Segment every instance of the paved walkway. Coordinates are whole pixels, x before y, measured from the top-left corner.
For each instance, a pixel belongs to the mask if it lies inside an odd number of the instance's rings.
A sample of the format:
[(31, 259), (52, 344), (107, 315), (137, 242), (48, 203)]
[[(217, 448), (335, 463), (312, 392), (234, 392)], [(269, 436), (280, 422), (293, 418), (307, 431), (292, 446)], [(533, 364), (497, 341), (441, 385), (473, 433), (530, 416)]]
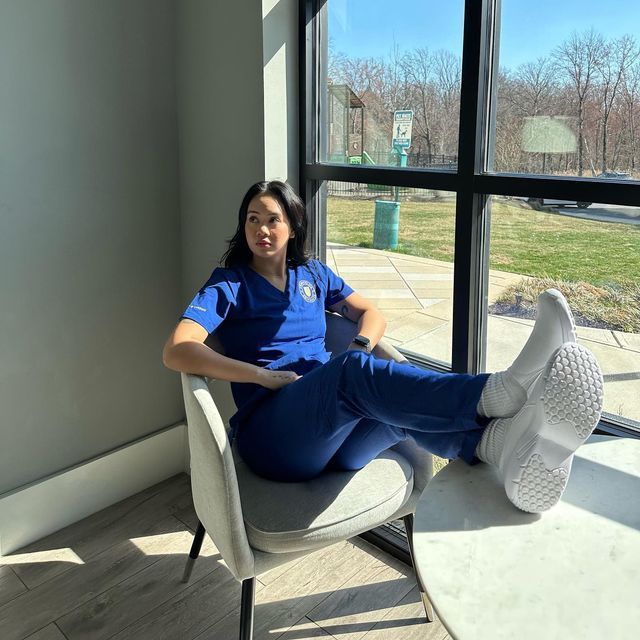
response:
[[(383, 312), (388, 322), (386, 337), (389, 342), (406, 350), (450, 363), (451, 359), (451, 326), (453, 283), (453, 264), (434, 260), (378, 250), (352, 247), (329, 243), (327, 247), (327, 264), (360, 293), (373, 301)], [(579, 341), (590, 349), (597, 357), (605, 377), (605, 397), (604, 410), (640, 422), (640, 335), (608, 330), (578, 327)], [(491, 315), (488, 321), (488, 344), (487, 367), (490, 372), (508, 367), (523, 346), (530, 333), (534, 321)], [(519, 274), (489, 270), (489, 304), (493, 302), (506, 287), (522, 278)]]

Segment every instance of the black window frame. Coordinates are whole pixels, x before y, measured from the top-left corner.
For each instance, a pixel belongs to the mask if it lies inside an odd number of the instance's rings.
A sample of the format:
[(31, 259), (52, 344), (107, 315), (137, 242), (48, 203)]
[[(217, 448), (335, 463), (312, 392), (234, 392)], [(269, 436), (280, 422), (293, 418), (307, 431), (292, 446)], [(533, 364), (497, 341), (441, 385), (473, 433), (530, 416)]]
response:
[[(326, 36), (327, 0), (300, 0), (299, 7), (299, 186), (308, 209), (312, 249), (320, 258), (325, 258), (326, 234), (321, 205), (323, 185), (330, 180), (410, 187), (454, 192), (456, 196), (452, 332), (452, 372), (477, 373), (485, 369), (490, 210), (487, 204), (490, 195), (560, 199), (640, 207), (640, 183), (633, 181), (598, 180), (593, 178), (487, 172), (487, 160), (492, 142), (490, 127), (496, 97), (491, 94), (499, 42), (501, 0), (465, 0), (462, 57), (458, 163), (456, 171), (335, 164), (321, 161), (320, 102), (324, 95), (320, 65), (327, 63), (320, 59), (322, 52), (321, 39)], [(600, 433), (640, 438), (640, 429), (631, 425), (634, 421), (611, 414), (604, 414), (598, 427)], [(416, 360), (417, 364), (443, 370), (442, 364), (425, 359)]]

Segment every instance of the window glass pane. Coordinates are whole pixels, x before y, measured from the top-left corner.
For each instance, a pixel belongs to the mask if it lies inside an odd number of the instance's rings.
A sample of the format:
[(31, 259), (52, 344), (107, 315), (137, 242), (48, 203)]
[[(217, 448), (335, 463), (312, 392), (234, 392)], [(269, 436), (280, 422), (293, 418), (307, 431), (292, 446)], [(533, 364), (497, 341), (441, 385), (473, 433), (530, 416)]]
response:
[(452, 314), (455, 195), (447, 192), (336, 182), (329, 182), (327, 205), (327, 261), (357, 292), (374, 302), (384, 315), (388, 323), (385, 337), (390, 343), (406, 352), (410, 352), (449, 364), (451, 360), (451, 318)]
[(436, 3), (413, 0), (398, 3), (391, 0), (327, 0), (326, 7), (328, 37), (323, 38), (324, 65), (321, 125), (322, 129), (321, 160), (336, 163), (420, 167), (451, 170), (456, 168), (457, 159), (461, 56), (463, 25), (463, 0)]
[(496, 171), (595, 177), (610, 180), (640, 179), (640, 48), (635, 36), (640, 32), (640, 4), (635, 0), (614, 0), (604, 3), (598, 0), (559, 2), (548, 0), (502, 0), (499, 40), (495, 134), (495, 154), (491, 168)]
[(566, 201), (494, 197), (492, 203), (492, 216), (490, 254), (491, 282), (489, 297), (487, 371), (503, 370), (511, 363), (529, 336), (535, 317), (535, 300), (545, 288), (558, 288), (566, 297), (576, 319), (578, 339), (596, 355), (604, 374), (605, 386), (604, 410), (640, 424), (640, 261), (640, 208), (595, 204)]

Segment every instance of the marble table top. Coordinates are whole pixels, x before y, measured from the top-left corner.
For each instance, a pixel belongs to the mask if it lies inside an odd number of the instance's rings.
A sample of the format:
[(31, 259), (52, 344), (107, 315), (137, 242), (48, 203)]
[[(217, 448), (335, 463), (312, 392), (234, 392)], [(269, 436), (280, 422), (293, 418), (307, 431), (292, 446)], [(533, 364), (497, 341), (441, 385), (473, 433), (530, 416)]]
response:
[(484, 464), (469, 467), (459, 460), (448, 465), (429, 483), (417, 507), (414, 526), (414, 547), (416, 566), (436, 613), (453, 638), (460, 640), (507, 639), (620, 640), (640, 638), (640, 440), (594, 436), (577, 451), (567, 489), (560, 503), (543, 514), (527, 514), (516, 509), (506, 498), (496, 469)]

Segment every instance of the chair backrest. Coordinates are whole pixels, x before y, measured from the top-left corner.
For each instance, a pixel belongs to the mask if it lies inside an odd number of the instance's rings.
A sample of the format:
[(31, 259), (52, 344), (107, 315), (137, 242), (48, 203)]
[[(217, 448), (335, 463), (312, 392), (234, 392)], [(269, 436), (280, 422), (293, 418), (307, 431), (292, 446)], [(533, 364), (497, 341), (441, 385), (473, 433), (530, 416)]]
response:
[[(334, 355), (344, 352), (351, 343), (357, 332), (357, 325), (353, 322), (337, 314), (326, 312), (326, 324), (327, 326), (325, 340), (326, 349)], [(378, 357), (399, 362), (409, 362), (404, 356), (391, 345), (382, 338), (378, 343), (372, 352)]]
[(192, 494), (197, 515), (214, 542), (232, 574), (240, 581), (254, 576), (254, 557), (249, 545), (244, 524), (234, 461), (225, 426), (204, 378), (188, 374), (182, 374), (183, 393), (187, 418), (191, 471)]

